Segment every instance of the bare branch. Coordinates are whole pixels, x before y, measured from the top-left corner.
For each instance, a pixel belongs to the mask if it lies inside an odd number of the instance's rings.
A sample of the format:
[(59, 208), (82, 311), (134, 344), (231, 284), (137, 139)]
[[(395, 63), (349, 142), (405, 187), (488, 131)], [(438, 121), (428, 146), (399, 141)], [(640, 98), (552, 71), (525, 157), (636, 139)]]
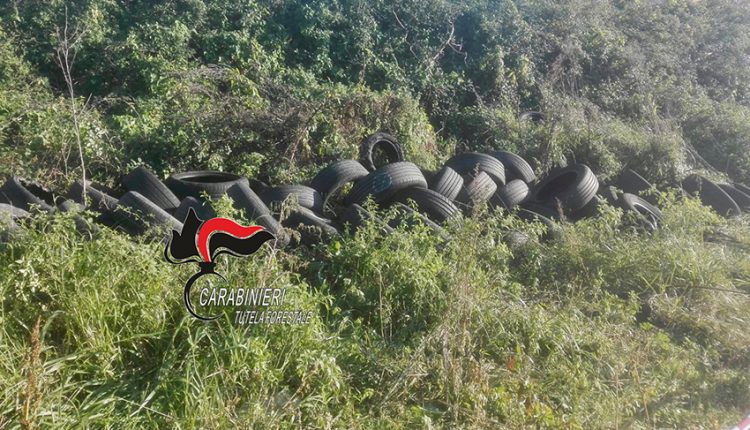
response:
[[(71, 113), (73, 120), (73, 130), (75, 137), (81, 166), (83, 189), (82, 196), (85, 205), (87, 200), (86, 193), (86, 166), (80, 129), (80, 113), (75, 99), (74, 81), (72, 75), (73, 68), (78, 51), (79, 44), (86, 32), (85, 28), (82, 28), (77, 25), (74, 31), (70, 35), (69, 28), (69, 23), (68, 10), (66, 5), (65, 10), (65, 19), (63, 29), (56, 28), (58, 46), (55, 50), (56, 56), (56, 63), (61, 69), (68, 92)], [(90, 98), (89, 96), (84, 107), (88, 105)], [(67, 164), (67, 157), (65, 154), (64, 157)]]

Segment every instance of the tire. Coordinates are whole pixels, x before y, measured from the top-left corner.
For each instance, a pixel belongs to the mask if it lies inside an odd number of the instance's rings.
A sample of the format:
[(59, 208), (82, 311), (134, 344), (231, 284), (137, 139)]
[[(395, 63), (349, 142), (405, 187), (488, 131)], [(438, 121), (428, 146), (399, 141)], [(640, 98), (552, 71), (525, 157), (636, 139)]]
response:
[(562, 206), (566, 213), (571, 214), (585, 207), (597, 193), (599, 186), (598, 180), (589, 167), (581, 164), (578, 164), (558, 169), (552, 173), (535, 187), (533, 194), (533, 201), (552, 204), (555, 199), (559, 199)]
[(180, 232), (182, 228), (182, 223), (146, 197), (135, 191), (129, 191), (122, 196), (118, 201), (118, 205), (113, 212), (113, 217), (116, 224), (129, 234), (138, 235), (145, 233), (149, 226), (163, 225)]
[(205, 220), (216, 217), (216, 213), (211, 205), (207, 202), (202, 201), (194, 197), (185, 197), (175, 211), (173, 215), (177, 220), (184, 223), (191, 207), (200, 219)]
[(430, 184), (431, 184), (434, 179), (437, 172), (430, 170), (420, 168), (420, 170), (423, 176), (429, 185)]
[(546, 116), (544, 113), (536, 111), (526, 111), (518, 114), (518, 120), (521, 122), (526, 121), (530, 121), (536, 123), (541, 123), (546, 120)]
[(310, 182), (310, 187), (318, 191), (323, 197), (326, 200), (344, 186), (349, 183), (360, 179), (368, 175), (369, 171), (356, 160), (341, 160), (328, 166), (320, 171)]
[(216, 200), (222, 197), (227, 191), (231, 187), (239, 183), (248, 183), (247, 179), (231, 173), (215, 171), (189, 171), (171, 175), (166, 181), (167, 185), (179, 199), (183, 199), (187, 197), (203, 198), (203, 194), (207, 194), (211, 200)]
[(97, 225), (90, 222), (79, 214), (76, 213), (79, 212), (84, 208), (82, 206), (72, 200), (66, 199), (57, 206), (58, 210), (63, 213), (74, 212), (73, 218), (76, 229), (78, 233), (87, 238), (92, 239), (96, 238), (101, 233)]
[(453, 202), (438, 192), (429, 189), (412, 187), (403, 189), (395, 194), (388, 202), (388, 204), (397, 203), (403, 203), (408, 205), (411, 199), (415, 202), (419, 211), (435, 222), (441, 224), (452, 217), (461, 216), (461, 211), (453, 203)]
[(254, 192), (259, 193), (268, 188), (270, 188), (268, 184), (264, 182), (254, 178), (248, 178), (248, 182), (250, 187)]
[(493, 197), (493, 204), (504, 207), (504, 208), (509, 210), (524, 202), (528, 196), (529, 190), (527, 183), (520, 179), (514, 179), (498, 190)]
[(561, 214), (559, 210), (553, 206), (550, 202), (546, 203), (535, 202), (531, 201), (527, 201), (518, 206), (523, 210), (534, 213), (549, 219), (561, 221), (565, 219), (565, 213)]
[(24, 235), (24, 230), (9, 216), (5, 216), (0, 210), (0, 245), (5, 245), (11, 243), (20, 238)]
[(54, 207), (54, 196), (47, 190), (39, 185), (16, 176), (11, 176), (0, 188), (0, 203), (8, 204), (22, 209), (28, 212), (33, 212), (36, 208), (40, 211), (49, 213), (53, 211)]
[(599, 215), (600, 211), (600, 205), (602, 204), (603, 198), (601, 198), (596, 194), (584, 207), (577, 211), (571, 214), (570, 219), (573, 221), (578, 221), (587, 218), (591, 218)]
[(637, 173), (630, 169), (625, 169), (618, 177), (616, 186), (624, 192), (637, 195), (652, 188), (651, 183)]
[(750, 211), (750, 196), (737, 188), (731, 185), (727, 184), (716, 184), (728, 194), (743, 211)]
[(389, 222), (389, 226), (395, 229), (402, 225), (409, 227), (413, 227), (420, 222), (432, 230), (433, 233), (445, 239), (449, 239), (443, 228), (430, 219), (415, 211), (408, 206), (401, 203), (396, 203), (392, 206), (395, 207), (398, 215)]
[(355, 203), (361, 203), (370, 196), (378, 203), (386, 201), (399, 191), (406, 188), (412, 187), (427, 188), (427, 183), (418, 167), (412, 163), (408, 162), (396, 162), (382, 167), (370, 173), (355, 184), (344, 201), (348, 204)]
[(4, 203), (0, 203), (0, 244), (6, 244), (18, 239), (24, 234), (24, 230), (15, 221), (32, 216), (29, 212), (21, 208)]
[[(112, 210), (117, 206), (117, 199), (97, 187), (97, 185), (88, 181), (86, 182), (85, 193), (89, 203), (87, 208), (101, 212)], [(84, 191), (83, 182), (80, 179), (72, 184), (67, 194), (69, 198), (79, 204), (83, 205), (85, 204), (85, 200), (83, 196)]]
[(712, 208), (720, 215), (726, 217), (741, 215), (741, 210), (735, 201), (723, 190), (713, 182), (708, 179), (697, 175), (693, 174), (682, 180), (682, 188), (688, 193), (692, 195), (698, 195), (703, 204)]
[(337, 219), (342, 226), (344, 230), (348, 230), (351, 234), (355, 234), (366, 222), (371, 221), (379, 224), (381, 230), (385, 235), (392, 233), (393, 229), (383, 222), (377, 219), (374, 215), (358, 204), (354, 203), (354, 204), (349, 205), (341, 211)]
[(542, 239), (549, 240), (562, 238), (562, 231), (559, 225), (550, 218), (543, 215), (532, 210), (524, 209), (520, 209), (515, 212), (516, 216), (527, 222), (538, 222), (542, 224), (546, 227), (546, 232), (542, 235)]
[(502, 186), (506, 184), (505, 169), (503, 163), (496, 158), (487, 154), (472, 152), (457, 154), (444, 164), (462, 175), (467, 175), (476, 176), (476, 172), (483, 172), (490, 176), (497, 186)]
[(457, 197), (456, 201), (465, 211), (491, 199), (497, 190), (497, 185), (488, 174), (482, 171), (473, 178), (464, 177), (464, 186)]
[(658, 204), (658, 198), (654, 193), (649, 191), (654, 189), (652, 184), (636, 172), (630, 169), (626, 169), (619, 175), (616, 186), (626, 193), (637, 195), (653, 205)]
[(323, 198), (319, 192), (310, 187), (302, 185), (282, 185), (265, 189), (259, 195), (269, 208), (276, 212), (285, 201), (291, 198), (296, 199), (300, 207), (306, 208), (318, 213), (321, 213), (323, 209)]
[(536, 180), (536, 176), (532, 168), (526, 160), (516, 154), (505, 151), (496, 151), (490, 153), (491, 156), (501, 161), (504, 166), (505, 172), (505, 180), (509, 182), (516, 179), (520, 179), (527, 184), (531, 184)]
[(178, 207), (180, 202), (177, 196), (152, 172), (143, 166), (139, 166), (123, 178), (122, 182), (129, 191), (136, 192), (146, 198), (165, 211), (173, 211)]
[(663, 220), (663, 215), (659, 209), (640, 197), (630, 193), (623, 193), (618, 200), (619, 207), (628, 212), (635, 213), (642, 224), (652, 231), (656, 230), (660, 227)]
[(746, 194), (749, 195), (750, 195), (750, 187), (740, 183), (733, 183), (734, 187)]
[(617, 206), (619, 198), (618, 193), (613, 186), (600, 186), (600, 187), (597, 193), (600, 196), (611, 206)]
[(247, 183), (237, 183), (227, 190), (227, 194), (233, 201), (233, 206), (239, 210), (243, 210), (246, 218), (250, 220), (254, 220), (256, 224), (264, 227), (276, 237), (275, 247), (283, 247), (287, 246), (289, 242), (289, 238), (281, 225), (272, 215), (270, 210), (257, 194), (251, 189)]
[(27, 211), (21, 208), (5, 203), (0, 203), (0, 216), (7, 216), (15, 220), (29, 217), (31, 214)]
[[(360, 146), (360, 163), (370, 172), (377, 170), (385, 165), (404, 161), (404, 154), (402, 146), (398, 142), (392, 135), (382, 132), (378, 132), (366, 138)], [(379, 163), (374, 155), (376, 148), (384, 154), (386, 159), (386, 163)]]
[(282, 225), (301, 232), (301, 244), (312, 244), (341, 235), (342, 228), (331, 220), (326, 218), (322, 218), (308, 208), (300, 207), (290, 212), (288, 217), (282, 220)]
[(255, 224), (263, 227), (274, 235), (275, 239), (273, 246), (275, 248), (286, 248), (290, 243), (290, 237), (284, 229), (279, 221), (271, 215), (263, 215), (255, 219)]
[(451, 201), (455, 200), (464, 185), (464, 181), (463, 177), (450, 167), (445, 166), (436, 174), (430, 184), (430, 189), (441, 194)]
[(238, 183), (228, 189), (227, 194), (233, 201), (233, 206), (237, 209), (244, 210), (246, 218), (250, 220), (257, 219), (262, 216), (271, 216), (271, 211), (259, 196), (245, 183)]

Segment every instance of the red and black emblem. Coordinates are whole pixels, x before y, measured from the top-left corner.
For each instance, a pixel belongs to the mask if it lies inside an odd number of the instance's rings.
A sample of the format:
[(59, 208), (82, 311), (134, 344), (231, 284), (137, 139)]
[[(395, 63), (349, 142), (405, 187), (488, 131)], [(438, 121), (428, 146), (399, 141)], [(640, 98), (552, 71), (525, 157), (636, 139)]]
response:
[(219, 274), (215, 272), (216, 256), (226, 253), (236, 256), (248, 256), (254, 253), (266, 242), (276, 237), (261, 226), (243, 226), (227, 218), (213, 218), (202, 221), (191, 207), (187, 215), (181, 233), (173, 230), (171, 238), (165, 247), (164, 254), (166, 260), (173, 264), (198, 263), (200, 270), (187, 280), (184, 290), (184, 299), (187, 310), (196, 318), (207, 321), (218, 318), (218, 316), (206, 317), (197, 314), (194, 309), (190, 300), (190, 289), (197, 279), (206, 275), (215, 275), (224, 278)]

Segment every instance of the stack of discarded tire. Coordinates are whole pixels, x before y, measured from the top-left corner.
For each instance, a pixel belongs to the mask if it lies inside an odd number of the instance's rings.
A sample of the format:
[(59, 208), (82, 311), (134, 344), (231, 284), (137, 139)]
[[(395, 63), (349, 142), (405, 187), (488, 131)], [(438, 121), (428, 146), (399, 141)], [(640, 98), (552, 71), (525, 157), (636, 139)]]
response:
[[(56, 194), (40, 185), (17, 177), (9, 177), (0, 189), (0, 241), (7, 242), (22, 231), (23, 219), (34, 213), (73, 212), (77, 230), (84, 235), (95, 238), (100, 228), (76, 212), (82, 208), (98, 213), (97, 223), (137, 236), (160, 231), (151, 227), (162, 226), (179, 231), (191, 207), (202, 220), (216, 216), (211, 202), (226, 195), (247, 217), (276, 235), (276, 247), (315, 243), (341, 234), (348, 229), (354, 234), (368, 219), (377, 222), (386, 234), (402, 223), (421, 222), (443, 237), (447, 237), (442, 227), (447, 223), (458, 222), (481, 206), (493, 211), (506, 211), (528, 221), (538, 221), (547, 226), (548, 238), (559, 234), (558, 222), (571, 222), (597, 215), (602, 201), (628, 212), (635, 225), (646, 230), (658, 230), (663, 216), (656, 206), (654, 187), (636, 172), (627, 169), (610, 185), (601, 185), (589, 167), (577, 164), (556, 169), (539, 179), (528, 162), (514, 153), (504, 151), (460, 153), (451, 158), (436, 172), (425, 171), (405, 160), (403, 148), (393, 136), (379, 131), (365, 139), (361, 146), (360, 160), (339, 160), (322, 169), (308, 183), (270, 186), (262, 182), (225, 172), (193, 171), (174, 174), (163, 182), (145, 167), (138, 167), (122, 179), (122, 194), (93, 182), (78, 181), (64, 194)], [(682, 188), (724, 216), (734, 216), (750, 210), (750, 188), (740, 184), (716, 184), (706, 178), (691, 174), (682, 182)], [(366, 208), (370, 199), (378, 208), (391, 208), (398, 216), (384, 223)]]

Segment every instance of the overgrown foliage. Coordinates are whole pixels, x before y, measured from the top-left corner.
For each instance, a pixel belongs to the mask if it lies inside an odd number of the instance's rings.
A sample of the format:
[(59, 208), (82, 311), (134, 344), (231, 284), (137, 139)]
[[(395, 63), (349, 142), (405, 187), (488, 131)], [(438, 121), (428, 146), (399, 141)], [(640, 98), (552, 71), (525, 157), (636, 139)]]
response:
[[(750, 10), (744, 2), (722, 1), (619, 2), (489, 1), (366, 2), (357, 0), (301, 2), (294, 0), (275, 2), (237, 0), (124, 3), (95, 0), (67, 3), (61, 0), (40, 5), (35, 2), (10, 2), (0, 7), (0, 129), (2, 173), (22, 172), (30, 176), (54, 178), (62, 185), (81, 175), (72, 142), (66, 83), (54, 57), (59, 30), (65, 26), (82, 30), (71, 73), (80, 104), (89, 106), (79, 126), (94, 179), (114, 181), (136, 163), (145, 163), (165, 174), (185, 167), (237, 170), (269, 179), (299, 179), (324, 160), (353, 154), (358, 141), (377, 128), (390, 131), (405, 140), (410, 157), (429, 165), (459, 149), (489, 147), (515, 149), (547, 168), (565, 159), (588, 162), (606, 177), (626, 166), (639, 166), (653, 181), (669, 181), (690, 167), (709, 168), (696, 154), (737, 180), (750, 180), (749, 81), (747, 24)], [(547, 111), (550, 120), (540, 127), (517, 123), (516, 114), (528, 108)]]
[[(361, 428), (719, 428), (734, 425), (750, 405), (748, 306), (750, 302), (750, 238), (747, 219), (722, 220), (693, 200), (664, 197), (665, 228), (648, 236), (626, 229), (619, 211), (609, 208), (602, 217), (565, 227), (561, 240), (540, 242), (541, 227), (504, 214), (484, 214), (451, 229), (453, 240), (446, 243), (421, 227), (383, 236), (376, 225), (318, 248), (273, 252), (266, 248), (252, 258), (221, 261), (222, 272), (231, 286), (287, 288), (292, 307), (314, 311), (312, 323), (300, 326), (236, 326), (231, 318), (206, 325), (190, 318), (181, 304), (181, 287), (190, 270), (163, 263), (160, 243), (136, 242), (107, 229), (97, 241), (82, 241), (68, 215), (34, 219), (26, 237), (0, 249), (0, 427)], [(178, 170), (207, 168), (231, 171), (276, 184), (303, 181), (331, 160), (355, 157), (360, 139), (377, 130), (391, 131), (405, 146), (407, 159), (429, 169), (462, 150), (505, 149), (520, 152), (541, 172), (564, 162), (587, 162), (603, 180), (630, 166), (661, 186), (673, 184), (688, 170), (698, 168), (750, 182), (750, 5), (745, 1), (668, 1), (438, 0), (395, 2), (351, 0), (182, 0), (163, 2), (93, 0), (0, 2), (0, 175), (21, 174), (60, 190), (82, 176), (78, 139), (89, 178), (114, 186), (136, 164), (146, 164), (163, 176)], [(71, 66), (75, 110), (55, 55), (64, 26), (82, 30)], [(502, 238), (518, 229), (532, 238), (526, 246), (510, 247)], [(518, 112), (541, 109), (549, 118), (543, 123), (519, 122)]]
[[(314, 311), (312, 323), (299, 326), (237, 326), (231, 314), (210, 325), (190, 318), (181, 304), (181, 285), (190, 270), (160, 262), (161, 243), (135, 243), (112, 231), (93, 243), (79, 240), (70, 216), (35, 220), (45, 233), (32, 233), (2, 251), (0, 293), (4, 299), (0, 322), (0, 416), (11, 424), (23, 419), (41, 427), (80, 425), (126, 428), (165, 426), (196, 427), (304, 426), (361, 428), (445, 426), (577, 428), (729, 426), (750, 402), (747, 346), (750, 342), (744, 311), (750, 303), (750, 240), (746, 221), (724, 222), (694, 200), (666, 202), (665, 228), (651, 236), (621, 228), (621, 212), (611, 208), (600, 218), (565, 228), (562, 238), (554, 242), (537, 242), (543, 227), (506, 216), (475, 218), (452, 228), (453, 240), (445, 243), (426, 228), (403, 229), (384, 237), (377, 225), (317, 248), (290, 253), (265, 250), (250, 260), (227, 259), (219, 264), (231, 286), (287, 288), (288, 307)], [(510, 248), (500, 239), (513, 230), (525, 232), (532, 240), (526, 246)]]

